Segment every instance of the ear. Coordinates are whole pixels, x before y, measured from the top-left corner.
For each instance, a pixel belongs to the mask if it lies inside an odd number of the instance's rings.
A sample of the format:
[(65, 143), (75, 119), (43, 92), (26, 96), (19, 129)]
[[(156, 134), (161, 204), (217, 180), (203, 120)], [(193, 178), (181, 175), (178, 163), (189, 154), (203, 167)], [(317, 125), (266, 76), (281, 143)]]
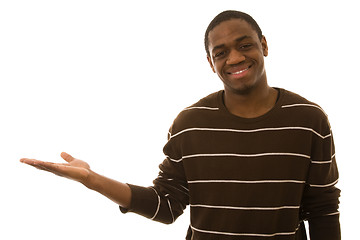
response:
[(213, 72), (216, 73), (215, 69), (210, 56), (207, 56), (207, 59), (210, 65), (210, 67), (211, 67)]
[(267, 42), (265, 36), (262, 36), (261, 42), (263, 53), (263, 54), (265, 57), (268, 56), (268, 47)]

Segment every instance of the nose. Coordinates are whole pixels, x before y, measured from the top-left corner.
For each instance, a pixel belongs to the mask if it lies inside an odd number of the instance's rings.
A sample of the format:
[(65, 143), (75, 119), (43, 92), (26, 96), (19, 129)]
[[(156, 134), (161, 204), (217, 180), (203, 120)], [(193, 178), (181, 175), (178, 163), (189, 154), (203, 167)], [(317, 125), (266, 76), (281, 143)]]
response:
[(228, 55), (228, 57), (226, 61), (227, 64), (230, 65), (234, 65), (242, 62), (245, 61), (245, 57), (241, 52), (234, 50), (232, 50)]

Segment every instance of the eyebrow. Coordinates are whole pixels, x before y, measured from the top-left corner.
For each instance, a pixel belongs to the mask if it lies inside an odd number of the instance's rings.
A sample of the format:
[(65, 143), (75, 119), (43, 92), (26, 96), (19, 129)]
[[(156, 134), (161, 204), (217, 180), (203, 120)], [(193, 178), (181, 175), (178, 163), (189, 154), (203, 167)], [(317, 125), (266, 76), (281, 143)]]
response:
[[(250, 36), (246, 35), (240, 37), (234, 40), (237, 42), (240, 42), (247, 38), (251, 38)], [(221, 44), (219, 45), (218, 45), (213, 48), (212, 47), (212, 52), (217, 49), (222, 48), (226, 45), (225, 44)]]

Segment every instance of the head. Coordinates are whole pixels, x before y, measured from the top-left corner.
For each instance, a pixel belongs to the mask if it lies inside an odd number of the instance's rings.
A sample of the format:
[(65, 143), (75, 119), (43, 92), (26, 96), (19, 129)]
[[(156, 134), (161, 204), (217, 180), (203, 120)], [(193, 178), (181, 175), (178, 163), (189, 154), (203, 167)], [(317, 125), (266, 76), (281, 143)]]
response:
[(206, 30), (204, 39), (205, 49), (208, 57), (209, 55), (210, 57), (209, 46), (209, 38), (208, 40), (209, 32), (212, 30), (221, 23), (228, 20), (233, 19), (240, 19), (246, 21), (256, 32), (259, 38), (260, 41), (262, 37), (262, 32), (256, 21), (249, 15), (245, 13), (238, 11), (230, 10), (226, 10), (228, 11), (224, 11), (219, 14), (211, 21)]
[(244, 13), (233, 11), (226, 11), (218, 15), (210, 24), (206, 32), (205, 39), (205, 43), (207, 54), (207, 58), (214, 73), (218, 73), (217, 74), (224, 84), (226, 93), (247, 94), (259, 90), (267, 88), (267, 83), (264, 62), (264, 58), (268, 53), (268, 49), (266, 40), (256, 22), (248, 15)]

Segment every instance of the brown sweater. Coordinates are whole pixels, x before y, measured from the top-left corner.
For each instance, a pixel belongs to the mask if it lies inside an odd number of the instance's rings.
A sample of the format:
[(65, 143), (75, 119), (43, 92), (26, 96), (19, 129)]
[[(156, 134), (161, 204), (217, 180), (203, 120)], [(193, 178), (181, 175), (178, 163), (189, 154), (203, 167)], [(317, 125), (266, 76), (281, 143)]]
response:
[(166, 158), (160, 166), (160, 172), (158, 178), (154, 180), (154, 186), (147, 188), (131, 185), (132, 200), (130, 209), (120, 209), (124, 212), (131, 211), (156, 221), (171, 223), (182, 213), (186, 206), (190, 205), (191, 222), (186, 239), (203, 240), (220, 239), (224, 240), (233, 239), (306, 239), (303, 220), (309, 220), (311, 240), (340, 240), (340, 231), (338, 207), (340, 191), (334, 185), (338, 182), (338, 177), (332, 133), (326, 114), (319, 106), (289, 91), (279, 89), (279, 98), (273, 109), (261, 117), (250, 119), (240, 118), (229, 113), (223, 103), (223, 91), (216, 92), (202, 99), (194, 105), (183, 110), (175, 120), (169, 132), (168, 141), (164, 148)]

